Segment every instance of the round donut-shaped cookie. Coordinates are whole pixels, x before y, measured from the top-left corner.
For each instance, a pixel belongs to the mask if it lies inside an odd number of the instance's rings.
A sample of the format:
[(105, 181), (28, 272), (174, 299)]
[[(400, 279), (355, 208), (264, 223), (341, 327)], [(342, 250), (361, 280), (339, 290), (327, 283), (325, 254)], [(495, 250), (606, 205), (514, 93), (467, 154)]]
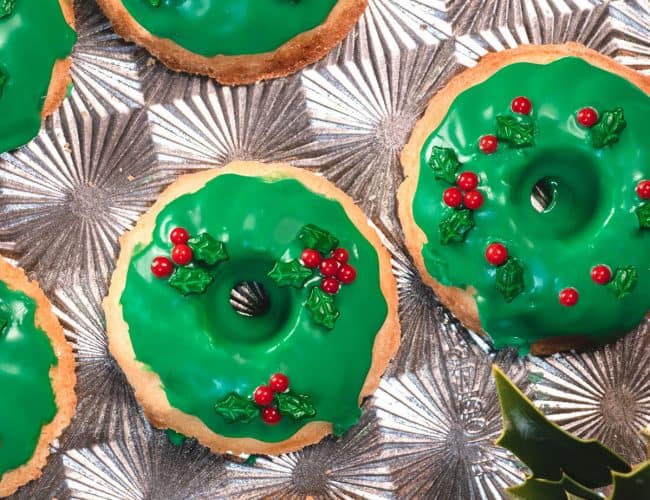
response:
[(237, 162), (223, 168), (183, 176), (163, 193), (154, 206), (121, 241), (121, 251), (105, 305), (110, 350), (125, 373), (149, 419), (158, 427), (171, 429), (195, 439), (215, 452), (277, 454), (301, 448), (331, 433), (342, 434), (359, 420), (361, 401), (378, 387), (379, 379), (400, 343), (396, 287), (388, 254), (362, 212), (350, 198), (320, 176), (284, 165)]
[(564, 45), (526, 46), (485, 56), (476, 66), (461, 73), (432, 99), (423, 118), (418, 122), (401, 157), (406, 179), (398, 192), (399, 212), (409, 250), (423, 278), (464, 325), (491, 338), (496, 348), (514, 346), (522, 353), (545, 354), (613, 341), (638, 325), (650, 308), (650, 153), (647, 139), (650, 135), (650, 79), (604, 56), (574, 43)]
[(289, 75), (321, 59), (348, 34), (366, 8), (368, 0), (206, 0), (202, 2), (177, 2), (169, 0), (97, 0), (112, 23), (116, 32), (126, 39), (143, 46), (171, 69), (210, 76), (223, 84), (236, 85)]
[(0, 46), (0, 110), (2, 114), (0, 125), (0, 151), (5, 152), (25, 144), (37, 135), (43, 119), (54, 112), (65, 97), (70, 81), (69, 71), (71, 63), (70, 55), (76, 39), (74, 28), (74, 14), (71, 0), (19, 0), (1, 2), (0, 7), (0, 36), (3, 40)]
[(40, 476), (50, 451), (50, 445), (70, 423), (76, 404), (74, 388), (76, 380), (74, 359), (71, 347), (65, 340), (63, 329), (54, 315), (50, 304), (43, 292), (35, 282), (30, 281), (22, 270), (14, 267), (0, 258), (0, 405), (3, 409), (0, 416), (0, 497), (12, 495), (19, 487)]

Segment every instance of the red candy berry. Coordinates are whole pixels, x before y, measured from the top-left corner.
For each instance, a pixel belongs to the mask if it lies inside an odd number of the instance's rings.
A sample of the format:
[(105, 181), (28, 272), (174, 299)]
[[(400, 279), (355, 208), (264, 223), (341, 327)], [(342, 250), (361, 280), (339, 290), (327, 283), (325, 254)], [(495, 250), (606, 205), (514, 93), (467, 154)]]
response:
[(183, 266), (188, 264), (192, 261), (193, 253), (190, 247), (184, 244), (177, 244), (173, 249), (171, 255), (173, 261), (179, 265)]
[(311, 268), (315, 268), (319, 266), (322, 260), (321, 255), (317, 250), (313, 249), (305, 249), (301, 255), (301, 260), (304, 266)]
[(268, 406), (263, 408), (261, 412), (261, 418), (265, 423), (270, 425), (274, 425), (280, 422), (282, 418), (280, 411), (276, 407)]
[(337, 275), (336, 274), (339, 268), (340, 263), (334, 258), (330, 257), (331, 258), (324, 259), (320, 264), (319, 268), (322, 275), (326, 277)]
[(569, 307), (574, 306), (578, 301), (579, 296), (578, 291), (574, 288), (565, 288), (560, 292), (559, 296), (559, 300), (562, 305)]
[(258, 405), (263, 406), (267, 406), (271, 404), (274, 397), (274, 393), (271, 387), (267, 386), (259, 386), (254, 393), (254, 400)]
[(513, 99), (511, 103), (511, 108), (513, 112), (526, 115), (530, 114), (532, 109), (532, 105), (531, 101), (527, 98), (523, 96), (520, 96)]
[(275, 392), (280, 392), (280, 393), (284, 392), (288, 389), (289, 385), (289, 378), (285, 375), (281, 373), (277, 373), (272, 375), (269, 382), (269, 387)]
[(451, 207), (455, 207), (459, 206), (462, 202), (463, 198), (462, 192), (458, 188), (452, 187), (447, 189), (443, 193), (443, 201), (446, 205)]
[(173, 271), (173, 263), (166, 257), (157, 257), (153, 259), (151, 266), (151, 270), (154, 275), (159, 278), (163, 278), (167, 277), (171, 275)]
[(328, 277), (323, 279), (320, 286), (323, 291), (329, 294), (335, 294), (339, 291), (340, 285), (339, 281), (333, 277)]
[(600, 285), (604, 285), (611, 281), (612, 275), (611, 271), (609, 267), (605, 265), (598, 265), (593, 267), (591, 271), (591, 278), (595, 283)]
[(480, 138), (479, 143), (479, 148), (483, 153), (488, 154), (494, 153), (497, 149), (498, 145), (498, 141), (495, 135), (485, 135)]
[(479, 181), (478, 177), (474, 172), (466, 171), (467, 172), (462, 172), (459, 176), (457, 180), (457, 184), (462, 190), (469, 191), (475, 189), (478, 185)]
[(336, 248), (332, 253), (332, 257), (337, 261), (342, 264), (344, 264), (348, 262), (349, 258), (349, 254), (347, 250), (343, 248)]
[(481, 207), (484, 201), (483, 196), (480, 192), (476, 190), (472, 190), (465, 193), (464, 198), (464, 202), (465, 206), (471, 210), (475, 210)]
[(485, 253), (486, 259), (490, 264), (495, 266), (499, 266), (503, 264), (507, 261), (508, 257), (508, 252), (506, 248), (503, 244), (497, 243), (492, 243), (487, 246)]
[(181, 227), (176, 227), (178, 228), (173, 229), (170, 235), (170, 241), (176, 245), (182, 244), (186, 244), (189, 239), (189, 234), (187, 230)]
[(638, 196), (642, 199), (650, 199), (650, 180), (642, 180), (637, 184), (636, 188), (636, 192)]
[(349, 284), (353, 282), (356, 278), (357, 274), (355, 268), (348, 264), (344, 264), (338, 271), (336, 275), (339, 281), (344, 284)]
[(578, 111), (576, 118), (577, 118), (578, 123), (584, 127), (589, 128), (593, 126), (597, 123), (598, 119), (598, 113), (594, 108), (590, 107), (584, 107)]

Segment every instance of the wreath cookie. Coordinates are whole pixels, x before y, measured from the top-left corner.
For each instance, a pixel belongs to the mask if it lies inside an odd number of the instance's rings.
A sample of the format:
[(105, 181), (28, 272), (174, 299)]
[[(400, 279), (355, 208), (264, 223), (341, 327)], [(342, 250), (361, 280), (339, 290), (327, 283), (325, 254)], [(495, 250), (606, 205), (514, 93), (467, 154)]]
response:
[(0, 106), (0, 152), (5, 152), (24, 145), (38, 134), (42, 119), (53, 113), (65, 97), (70, 80), (69, 71), (71, 63), (70, 55), (77, 36), (73, 28), (74, 16), (71, 0), (3, 0), (0, 4)]
[(424, 279), (458, 318), (470, 328), (488, 335), (496, 348), (514, 346), (524, 353), (544, 354), (613, 341), (637, 325), (650, 308), (650, 130), (650, 79), (575, 43), (558, 46), (528, 46), (487, 56), (474, 68), (465, 71), (433, 98), (401, 156), (406, 178), (399, 191), (399, 212), (409, 249)]
[(314, 443), (332, 432), (340, 435), (359, 421), (361, 400), (372, 393), (399, 343), (396, 287), (389, 256), (358, 206), (329, 182), (306, 171), (286, 166), (243, 162), (179, 178), (121, 241), (121, 251), (105, 306), (110, 349), (126, 375), (149, 419), (158, 427), (169, 428), (195, 439), (215, 452), (280, 454)]
[(0, 259), (0, 406), (3, 410), (0, 414), (0, 496), (4, 497), (12, 494), (21, 486), (41, 475), (41, 469), (45, 466), (51, 444), (70, 423), (76, 405), (75, 386), (75, 366), (72, 349), (65, 339), (63, 330), (53, 313), (50, 303), (36, 283), (29, 281), (23, 271)]
[(97, 0), (120, 35), (143, 46), (172, 70), (190, 72), (209, 76), (224, 84), (238, 85), (291, 74), (321, 59), (348, 34), (367, 6), (367, 0), (209, 0), (180, 2), (176, 0)]

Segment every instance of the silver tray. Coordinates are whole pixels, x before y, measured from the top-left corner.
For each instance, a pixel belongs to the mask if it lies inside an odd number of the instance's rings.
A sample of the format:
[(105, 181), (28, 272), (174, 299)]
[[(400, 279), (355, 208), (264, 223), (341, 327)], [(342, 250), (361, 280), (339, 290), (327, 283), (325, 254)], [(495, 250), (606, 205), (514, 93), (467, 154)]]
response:
[[(591, 353), (522, 359), (507, 351), (496, 353), (457, 324), (420, 280), (405, 250), (395, 212), (395, 190), (402, 178), (397, 156), (413, 125), (435, 91), (461, 69), (474, 64), (481, 55), (525, 43), (547, 43), (577, 40), (650, 76), (650, 5), (648, 1), (544, 0), (374, 0), (353, 33), (323, 61), (292, 77), (246, 87), (224, 88), (207, 79), (169, 72), (145, 51), (118, 38), (92, 0), (76, 4), (79, 38), (73, 57), (74, 90), (34, 142), (0, 159), (0, 251), (38, 279), (50, 296), (77, 352), (79, 406), (73, 423), (55, 446), (42, 478), (19, 491), (17, 498), (88, 498), (153, 499), (284, 496), (438, 498), (502, 498), (504, 486), (519, 482), (525, 471), (513, 456), (492, 444), (502, 425), (489, 365), (496, 360), (552, 419), (578, 435), (600, 438), (633, 462), (644, 458), (644, 444), (637, 431), (650, 423), (650, 334), (647, 321), (619, 343)], [(233, 159), (283, 160), (321, 173), (354, 197), (377, 227), (392, 253), (401, 296), (402, 346), (375, 396), (366, 401), (363, 421), (342, 439), (330, 439), (296, 453), (244, 463), (242, 458), (217, 456), (191, 441), (178, 448), (145, 421), (129, 387), (107, 350), (101, 304), (118, 250), (118, 238), (176, 177), (188, 171), (219, 166)]]

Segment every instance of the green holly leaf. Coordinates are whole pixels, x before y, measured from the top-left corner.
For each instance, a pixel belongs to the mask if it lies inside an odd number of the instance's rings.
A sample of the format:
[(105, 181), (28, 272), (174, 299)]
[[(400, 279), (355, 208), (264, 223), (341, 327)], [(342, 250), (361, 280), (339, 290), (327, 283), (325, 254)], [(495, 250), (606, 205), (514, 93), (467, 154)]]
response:
[(433, 171), (435, 178), (444, 180), (451, 184), (456, 183), (456, 173), (461, 164), (458, 159), (454, 150), (449, 148), (436, 147), (433, 147), (427, 163)]
[(8, 318), (7, 318), (0, 316), (0, 338), (2, 338), (4, 336), (5, 332), (6, 329), (9, 323), (9, 322)]
[(334, 302), (334, 296), (325, 292), (315, 285), (311, 290), (310, 294), (305, 305), (310, 312), (315, 322), (324, 326), (329, 329), (332, 329), (340, 314), (336, 308)]
[(650, 229), (650, 202), (645, 202), (636, 208), (635, 210), (639, 223), (640, 229)]
[(523, 271), (523, 267), (516, 258), (511, 258), (506, 261), (506, 263), (496, 269), (496, 289), (504, 296), (505, 300), (509, 303), (521, 293), (524, 291)]
[(500, 115), (496, 117), (496, 135), (499, 140), (506, 141), (516, 147), (521, 147), (533, 145), (534, 128), (534, 124), (532, 120), (529, 116), (520, 116)]
[(248, 423), (252, 421), (255, 417), (259, 416), (260, 412), (256, 404), (250, 399), (241, 396), (233, 392), (231, 393), (225, 398), (216, 403), (214, 407), (217, 413), (222, 416), (226, 423), (232, 423), (237, 422)]
[(299, 394), (290, 390), (284, 393), (277, 393), (275, 396), (275, 400), (278, 408), (282, 414), (291, 416), (295, 420), (297, 421), (316, 416), (316, 410), (308, 395)]
[(298, 259), (287, 262), (276, 262), (273, 268), (267, 275), (280, 286), (292, 286), (298, 288), (302, 288), (307, 280), (312, 274), (312, 270), (302, 265)]
[(612, 472), (613, 480), (613, 493), (610, 500), (646, 500), (649, 498), (650, 486), (650, 460), (634, 467), (632, 471), (626, 474), (617, 472)]
[(214, 279), (213, 276), (203, 269), (199, 268), (177, 267), (171, 276), (168, 281), (169, 285), (181, 291), (185, 295), (193, 293), (199, 294), (204, 292)]
[(603, 112), (598, 122), (591, 129), (592, 146), (596, 148), (601, 148), (614, 143), (619, 140), (620, 135), (627, 125), (624, 116), (623, 109), (619, 107), (612, 111), (607, 111)]
[(463, 242), (467, 234), (475, 225), (472, 211), (468, 209), (448, 209), (444, 214), (439, 224), (440, 240), (443, 245), (447, 245), (451, 242)]
[(201, 233), (199, 236), (191, 238), (188, 242), (188, 246), (192, 249), (194, 258), (204, 262), (209, 265), (213, 265), (219, 262), (229, 259), (224, 243), (215, 239), (207, 233)]
[(608, 289), (613, 292), (616, 298), (620, 299), (631, 294), (637, 284), (638, 278), (638, 272), (634, 266), (626, 266), (615, 270), (612, 280), (607, 285)]
[(578, 497), (585, 500), (602, 500), (602, 497), (590, 489), (586, 488), (565, 475), (563, 475), (561, 481), (551, 481), (532, 477), (528, 477), (523, 484), (506, 489), (509, 495), (512, 500), (567, 500), (570, 498), (567, 493)]
[(0, 0), (0, 19), (1, 19), (10, 15), (11, 15), (15, 7), (16, 0)]
[(338, 246), (339, 240), (327, 231), (313, 224), (309, 224), (299, 229), (298, 238), (306, 248), (311, 248), (323, 253), (328, 253)]
[(495, 364), (493, 371), (503, 419), (503, 431), (496, 444), (511, 451), (530, 468), (533, 477), (539, 480), (561, 481), (565, 475), (586, 488), (597, 488), (610, 484), (612, 470), (626, 473), (630, 471), (630, 466), (617, 455), (595, 440), (584, 440), (574, 437), (547, 419), (506, 376)]

